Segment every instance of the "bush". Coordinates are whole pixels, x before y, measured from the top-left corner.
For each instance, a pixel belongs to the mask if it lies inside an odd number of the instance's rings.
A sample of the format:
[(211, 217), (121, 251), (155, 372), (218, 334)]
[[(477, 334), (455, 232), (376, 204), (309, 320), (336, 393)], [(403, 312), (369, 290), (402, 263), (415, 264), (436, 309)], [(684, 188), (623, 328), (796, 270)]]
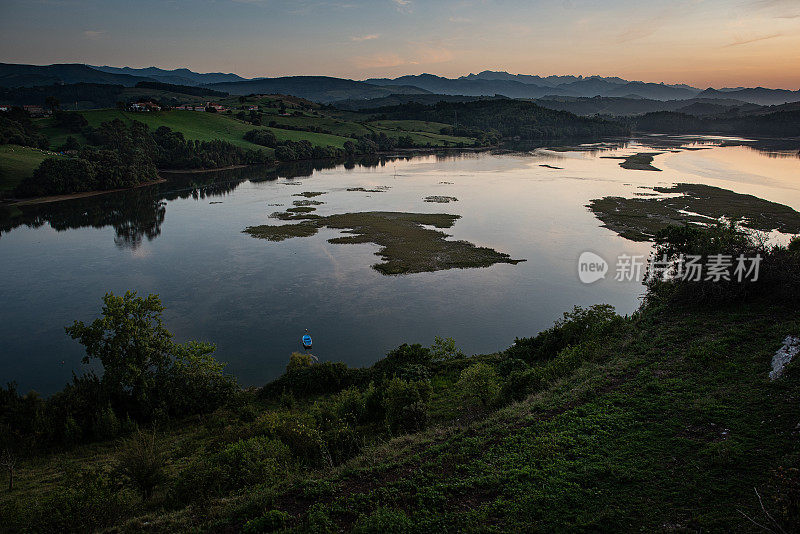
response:
[(316, 421), (309, 413), (276, 412), (266, 412), (255, 421), (254, 428), (257, 433), (262, 434), (274, 439), (278, 439), (285, 444), (294, 455), (305, 462), (312, 465), (319, 465), (322, 459), (321, 450), (323, 440)]
[(182, 416), (198, 413), (210, 413), (234, 397), (239, 390), (236, 380), (231, 376), (224, 374), (223, 370), (226, 364), (218, 361), (212, 356), (216, 346), (208, 343), (190, 341), (184, 344), (174, 344), (171, 350), (172, 362), (158, 390), (163, 393), (163, 402), (169, 415)]
[[(730, 256), (733, 264), (728, 272), (729, 280), (707, 280), (704, 275), (701, 280), (685, 279), (665, 280), (655, 277), (647, 281), (646, 302), (669, 302), (685, 304), (729, 303), (757, 298), (794, 303), (800, 300), (800, 239), (794, 237), (787, 246), (767, 246), (760, 235), (747, 232), (733, 224), (721, 224), (711, 227), (668, 227), (658, 232), (655, 237), (655, 256), (672, 262), (691, 255), (700, 257), (699, 263), (704, 264), (714, 255)], [(746, 258), (761, 257), (757, 281), (745, 275), (740, 281), (735, 274), (737, 258), (741, 255)]]
[(118, 456), (116, 469), (141, 496), (143, 500), (148, 500), (156, 486), (163, 482), (166, 478), (164, 473), (165, 457), (158, 448), (155, 433), (149, 434), (138, 431), (136, 435), (127, 442)]
[(293, 352), (290, 356), (289, 362), (286, 368), (286, 372), (289, 373), (311, 366), (313, 362), (312, 361), (311, 355), (297, 352)]
[(324, 362), (305, 367), (298, 368), (286, 373), (278, 379), (264, 386), (258, 394), (263, 398), (278, 398), (284, 391), (292, 393), (295, 397), (300, 398), (316, 395), (335, 393), (350, 386), (363, 384), (370, 371), (359, 369), (350, 369), (343, 363)]
[(408, 432), (422, 430), (427, 422), (427, 401), (430, 394), (430, 384), (426, 382), (407, 382), (398, 378), (393, 378), (387, 383), (384, 398), (384, 402), (386, 417), (386, 423), (392, 432)]
[(511, 372), (502, 383), (499, 395), (499, 399), (504, 403), (508, 403), (524, 399), (528, 394), (532, 393), (540, 387), (542, 380), (542, 373), (540, 368), (528, 368), (524, 370), (516, 370)]
[(272, 510), (261, 516), (251, 520), (244, 525), (242, 530), (243, 534), (253, 534), (276, 531), (284, 527), (291, 516), (288, 514), (279, 510)]
[(121, 432), (121, 425), (109, 402), (103, 410), (101, 410), (95, 420), (93, 427), (93, 433), (95, 438), (99, 440), (107, 440), (116, 437)]
[(496, 401), (500, 389), (497, 374), (494, 368), (483, 362), (478, 362), (468, 367), (461, 372), (457, 387), (468, 402), (477, 403), (484, 407), (487, 407)]
[(333, 397), (332, 401), (335, 413), (338, 418), (350, 424), (359, 424), (364, 421), (366, 413), (365, 401), (364, 397), (358, 388), (352, 387), (342, 391)]
[(279, 441), (265, 436), (257, 436), (230, 444), (217, 453), (197, 460), (182, 471), (173, 490), (174, 499), (182, 503), (210, 497), (222, 495), (245, 486), (266, 482), (288, 472), (292, 456), (288, 447)]
[(359, 453), (362, 447), (362, 440), (353, 427), (340, 419), (336, 419), (329, 422), (326, 429), (321, 433), (322, 447), (323, 454), (327, 457), (323, 458), (331, 465), (338, 465), (353, 457)]
[(372, 368), (373, 372), (376, 376), (381, 376), (390, 377), (395, 375), (403, 368), (410, 365), (418, 365), (425, 366), (429, 365), (433, 357), (430, 349), (423, 347), (419, 344), (408, 345), (404, 344), (389, 352), (386, 357), (375, 363)]
[(520, 359), (528, 363), (542, 362), (555, 357), (560, 351), (569, 346), (591, 339), (603, 339), (612, 333), (617, 326), (621, 324), (622, 318), (615, 313), (612, 306), (604, 304), (592, 306), (588, 308), (574, 307), (571, 312), (565, 312), (562, 318), (555, 323), (553, 327), (543, 331), (533, 338), (516, 339), (514, 345), (505, 351), (506, 357)]
[(88, 122), (82, 114), (75, 112), (71, 112), (58, 110), (53, 113), (53, 121), (59, 126), (66, 129), (71, 132), (76, 133), (80, 133), (88, 124)]
[(255, 129), (245, 132), (244, 139), (256, 144), (267, 147), (275, 148), (277, 145), (277, 140), (275, 136), (271, 131), (264, 129)]
[(443, 338), (436, 336), (433, 344), (430, 349), (431, 355), (431, 359), (435, 361), (443, 361), (464, 358), (465, 354), (456, 347), (455, 342), (453, 338)]
[(384, 402), (384, 390), (375, 386), (374, 382), (370, 382), (363, 395), (364, 401), (364, 418), (366, 422), (380, 422), (384, 421), (386, 412)]

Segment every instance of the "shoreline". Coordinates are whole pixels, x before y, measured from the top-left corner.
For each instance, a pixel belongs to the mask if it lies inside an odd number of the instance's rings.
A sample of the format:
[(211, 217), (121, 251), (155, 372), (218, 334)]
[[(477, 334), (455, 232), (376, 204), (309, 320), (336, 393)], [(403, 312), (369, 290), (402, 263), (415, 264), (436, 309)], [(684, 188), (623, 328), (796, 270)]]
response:
[[(42, 204), (89, 197), (147, 187), (168, 181), (162, 177), (157, 180), (139, 184), (130, 188), (121, 188), (109, 190), (98, 190), (41, 197), (35, 197), (27, 199), (0, 199), (0, 206), (20, 206)], [(394, 156), (399, 157), (409, 155), (428, 155), (432, 153), (444, 151), (473, 152), (478, 152), (491, 149), (494, 147), (466, 147), (462, 148), (452, 147), (426, 147), (422, 148), (400, 149), (389, 152), (375, 152), (376, 156), (390, 157)], [(265, 164), (239, 164), (216, 168), (186, 169), (160, 169), (158, 174), (202, 174), (212, 172), (240, 169)], [(305, 161), (316, 161), (314, 160), (293, 160), (287, 162), (275, 161), (272, 165), (273, 169), (282, 164), (288, 164)], [(337, 160), (342, 158), (326, 158), (326, 160)]]
[(86, 198), (106, 194), (132, 190), (157, 184), (166, 182), (165, 177), (160, 179), (135, 185), (129, 188), (120, 188), (109, 190), (98, 190), (58, 195), (54, 195), (42, 197), (36, 197), (28, 199), (10, 200), (6, 200), (2, 201), (2, 205), (7, 206), (19, 206), (40, 204), (49, 203), (82, 198)]
[(231, 165), (223, 167), (217, 168), (184, 169), (167, 169), (159, 170), (159, 173), (170, 174), (186, 174), (205, 173), (219, 171), (231, 170), (249, 167), (255, 165), (264, 165), (262, 164), (239, 164), (237, 165)]

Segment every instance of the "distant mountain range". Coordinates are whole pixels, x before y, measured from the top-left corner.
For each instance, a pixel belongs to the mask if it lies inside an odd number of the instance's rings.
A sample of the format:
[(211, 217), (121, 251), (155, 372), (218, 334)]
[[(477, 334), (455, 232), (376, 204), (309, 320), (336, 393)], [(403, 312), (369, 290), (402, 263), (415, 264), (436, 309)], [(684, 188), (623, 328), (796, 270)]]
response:
[(59, 64), (44, 66), (16, 64), (6, 64), (0, 63), (0, 87), (15, 88), (59, 84), (84, 83), (97, 83), (119, 85), (130, 87), (141, 81), (156, 81), (148, 77), (104, 72), (82, 64)]
[(383, 87), (362, 82), (339, 78), (320, 76), (292, 76), (275, 78), (261, 78), (243, 81), (208, 84), (208, 87), (234, 94), (243, 95), (255, 93), (268, 94), (286, 94), (324, 103), (328, 103), (345, 99), (368, 99), (384, 97), (393, 94), (429, 94), (427, 90), (415, 87), (396, 84)]
[(800, 101), (800, 92), (782, 89), (744, 88), (703, 89), (681, 84), (675, 85), (626, 80), (618, 77), (584, 76), (546, 76), (512, 74), (501, 71), (485, 71), (456, 78), (447, 78), (430, 74), (408, 75), (392, 79), (376, 78), (360, 81), (322, 76), (295, 76), (246, 79), (231, 73), (198, 73), (185, 68), (167, 70), (154, 67), (140, 68), (59, 64), (44, 66), (16, 64), (0, 64), (0, 87), (10, 88), (79, 83), (113, 84), (131, 87), (142, 81), (154, 81), (179, 85), (202, 86), (234, 94), (279, 93), (292, 95), (324, 103), (347, 101), (349, 105), (357, 105), (358, 101), (412, 95), (446, 95), (470, 98), (497, 96), (521, 99), (536, 99), (566, 103), (564, 97), (582, 98), (595, 97), (665, 101), (700, 100), (697, 104), (713, 111), (708, 100), (721, 100), (720, 107), (725, 108), (732, 101), (763, 105), (778, 105)]
[(174, 84), (183, 85), (198, 85), (225, 82), (233, 82), (246, 80), (240, 76), (230, 73), (197, 73), (185, 68), (170, 70), (161, 69), (156, 67), (141, 68), (137, 69), (128, 67), (90, 66), (92, 68), (104, 72), (116, 74), (120, 74), (151, 78), (157, 81)]

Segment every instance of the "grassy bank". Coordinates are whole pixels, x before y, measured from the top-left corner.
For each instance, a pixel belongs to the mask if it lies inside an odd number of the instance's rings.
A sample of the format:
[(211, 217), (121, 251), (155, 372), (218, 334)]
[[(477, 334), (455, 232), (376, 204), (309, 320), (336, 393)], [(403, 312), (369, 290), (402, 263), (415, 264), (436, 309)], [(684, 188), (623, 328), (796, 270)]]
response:
[(44, 159), (56, 155), (51, 152), (29, 147), (23, 147), (16, 145), (0, 145), (0, 191), (11, 191), (23, 180), (32, 175), (34, 171)]
[[(797, 468), (800, 462), (797, 434), (800, 375), (795, 362), (778, 381), (767, 380), (771, 357), (787, 334), (800, 332), (800, 322), (794, 308), (762, 302), (709, 309), (652, 305), (627, 318), (603, 317), (592, 335), (583, 334), (554, 354), (544, 350), (555, 334), (538, 344), (540, 356), (521, 364), (519, 348), (502, 353), (465, 357), (443, 343), (408, 368), (420, 350), (407, 347), (365, 371), (338, 371), (339, 382), (331, 382), (332, 366), (309, 383), (297, 369), (258, 394), (244, 393), (227, 407), (202, 417), (164, 422), (156, 432), (156, 447), (166, 460), (164, 479), (147, 501), (124, 489), (115, 490), (110, 511), (90, 473), (105, 473), (114, 479), (125, 440), (108, 441), (27, 459), (18, 466), (14, 491), (0, 493), (0, 504), (12, 518), (40, 500), (53, 506), (72, 500), (82, 517), (57, 523), (62, 529), (116, 524), (122, 532), (248, 531), (305, 531), (414, 532), (471, 530), (494, 531), (696, 531), (757, 532), (754, 522), (767, 522), (765, 510), (789, 532), (796, 523)], [(370, 409), (370, 382), (391, 369), (408, 379), (426, 377), (427, 426), (421, 430), (363, 419)], [(516, 400), (511, 367), (523, 367), (539, 384)], [(297, 456), (285, 457), (286, 452), (257, 453), (277, 435)], [(341, 416), (362, 436), (348, 445), (348, 426), (325, 429)], [(552, 331), (563, 334), (586, 319), (574, 315)], [(319, 432), (328, 437), (327, 456), (319, 457), (315, 444)], [(477, 388), (464, 381), (465, 369), (486, 369), (469, 375), (485, 387)], [(39, 523), (13, 523), (10, 530), (36, 530)], [(260, 472), (254, 477), (230, 474)]]

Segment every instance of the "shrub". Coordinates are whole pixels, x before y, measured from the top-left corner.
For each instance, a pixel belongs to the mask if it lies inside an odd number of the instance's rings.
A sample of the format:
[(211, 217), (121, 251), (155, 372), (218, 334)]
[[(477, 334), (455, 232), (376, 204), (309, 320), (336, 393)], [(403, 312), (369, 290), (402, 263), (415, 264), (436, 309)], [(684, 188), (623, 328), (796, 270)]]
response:
[(290, 356), (289, 362), (286, 368), (286, 372), (289, 373), (308, 367), (312, 366), (312, 359), (310, 355), (305, 353), (293, 352)]
[[(646, 281), (647, 289), (646, 302), (655, 302), (689, 304), (702, 304), (741, 301), (756, 298), (795, 303), (800, 299), (800, 238), (794, 237), (786, 247), (779, 246), (767, 247), (761, 235), (748, 232), (732, 224), (721, 224), (704, 228), (690, 227), (668, 227), (658, 232), (655, 237), (655, 254), (657, 258), (675, 262), (682, 256), (700, 256), (699, 264), (705, 264), (712, 255), (730, 256), (733, 264), (728, 272), (730, 280), (707, 280), (705, 276), (700, 280), (662, 280), (656, 276)], [(739, 257), (752, 258), (757, 255), (761, 256), (757, 280), (752, 276), (743, 276), (741, 280), (735, 275)]]
[(164, 456), (158, 448), (155, 433), (149, 434), (138, 431), (136, 435), (127, 442), (117, 458), (117, 470), (141, 496), (143, 500), (148, 500), (152, 494), (154, 488), (165, 480), (164, 466), (165, 462)]
[(374, 382), (370, 382), (363, 394), (364, 402), (364, 418), (366, 422), (376, 422), (383, 421), (385, 417), (384, 390), (375, 386)]
[(534, 392), (540, 387), (542, 380), (542, 373), (540, 368), (528, 368), (524, 370), (517, 370), (513, 371), (507, 376), (500, 389), (499, 398), (503, 403), (508, 403), (522, 400), (529, 394)]
[(264, 398), (276, 398), (285, 391), (293, 393), (295, 397), (301, 398), (315, 395), (335, 393), (345, 388), (363, 383), (370, 372), (363, 369), (350, 369), (343, 363), (324, 362), (307, 367), (302, 367), (285, 374), (278, 379), (266, 385), (260, 390), (259, 395)]
[(100, 411), (95, 419), (93, 427), (93, 432), (96, 439), (103, 440), (111, 439), (120, 434), (121, 426), (109, 402), (105, 408)]
[(279, 441), (262, 436), (257, 436), (230, 444), (214, 457), (213, 462), (224, 467), (225, 478), (231, 487), (236, 487), (261, 482), (276, 474), (287, 470), (291, 459), (291, 453), (288, 447)]
[(375, 363), (372, 368), (375, 375), (388, 377), (393, 376), (400, 370), (405, 367), (411, 365), (419, 365), (426, 366), (431, 363), (432, 357), (431, 350), (418, 344), (409, 345), (404, 344), (389, 352), (386, 357)]
[(510, 376), (513, 372), (523, 372), (529, 368), (528, 364), (523, 360), (516, 358), (504, 358), (498, 365), (497, 370), (499, 375), (506, 377)]
[(337, 417), (350, 424), (358, 424), (364, 421), (366, 410), (364, 397), (358, 388), (352, 387), (340, 392), (332, 398), (332, 402), (334, 406), (334, 410)]
[(612, 306), (603, 304), (584, 308), (576, 306), (572, 311), (564, 313), (563, 317), (550, 328), (531, 338), (516, 339), (513, 346), (504, 352), (507, 357), (521, 359), (528, 363), (541, 362), (555, 357), (560, 351), (569, 346), (591, 339), (602, 339), (612, 333), (617, 326), (621, 324), (622, 318), (615, 313)]
[(288, 514), (279, 510), (272, 510), (261, 516), (249, 521), (244, 525), (242, 530), (243, 534), (252, 534), (275, 531), (284, 527), (291, 516)]
[(453, 338), (443, 338), (436, 336), (433, 344), (430, 349), (432, 360), (437, 361), (444, 361), (463, 358), (465, 357), (464, 353), (457, 348)]
[(275, 136), (271, 131), (264, 129), (255, 129), (245, 132), (244, 139), (256, 144), (267, 147), (275, 148), (277, 145), (277, 140)]
[(267, 412), (258, 419), (254, 425), (256, 432), (279, 440), (284, 443), (295, 456), (312, 465), (319, 465), (322, 459), (321, 453), (322, 437), (316, 421), (309, 413), (277, 412)]
[(457, 387), (462, 393), (465, 399), (469, 402), (478, 403), (484, 407), (488, 406), (496, 401), (500, 389), (497, 374), (494, 368), (483, 362), (478, 362), (468, 367), (461, 372)]
[(208, 343), (191, 341), (184, 344), (174, 344), (171, 349), (172, 363), (158, 387), (169, 414), (175, 416), (183, 416), (195, 413), (210, 413), (233, 398), (239, 389), (235, 378), (224, 374), (223, 370), (226, 364), (217, 360), (213, 356), (215, 346)]
[(230, 444), (217, 453), (195, 461), (184, 470), (179, 477), (173, 490), (173, 497), (179, 502), (188, 502), (208, 497), (222, 495), (233, 490), (246, 486), (264, 482), (276, 477), (288, 471), (292, 453), (286, 445), (275, 439), (263, 436), (257, 436)]
[(424, 428), (427, 421), (427, 401), (430, 394), (430, 385), (426, 382), (407, 382), (398, 378), (393, 378), (387, 384), (384, 397), (384, 401), (386, 416), (386, 422), (392, 432), (400, 432), (417, 431)]
[(326, 460), (333, 465), (338, 465), (358, 454), (362, 446), (362, 440), (353, 427), (342, 420), (336, 419), (328, 424), (328, 427), (321, 433), (322, 446), (322, 450), (327, 456)]

